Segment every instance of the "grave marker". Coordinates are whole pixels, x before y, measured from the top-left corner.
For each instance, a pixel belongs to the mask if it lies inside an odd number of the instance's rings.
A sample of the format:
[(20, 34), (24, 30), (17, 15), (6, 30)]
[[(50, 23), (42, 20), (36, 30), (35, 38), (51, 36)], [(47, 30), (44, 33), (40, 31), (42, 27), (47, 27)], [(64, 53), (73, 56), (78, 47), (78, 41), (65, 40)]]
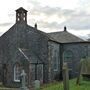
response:
[(64, 90), (69, 90), (69, 81), (68, 68), (67, 63), (64, 63), (63, 66), (63, 82)]
[(39, 80), (35, 80), (34, 85), (35, 90), (40, 90), (40, 81)]
[(21, 77), (21, 90), (29, 90), (26, 86), (26, 74), (24, 70), (22, 70)]

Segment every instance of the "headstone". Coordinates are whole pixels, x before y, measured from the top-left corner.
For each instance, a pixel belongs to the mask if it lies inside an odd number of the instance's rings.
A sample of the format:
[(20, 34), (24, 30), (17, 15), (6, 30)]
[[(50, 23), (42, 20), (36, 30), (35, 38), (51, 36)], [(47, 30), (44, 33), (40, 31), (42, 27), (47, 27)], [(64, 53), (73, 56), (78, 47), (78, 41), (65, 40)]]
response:
[(85, 57), (87, 58), (83, 58), (81, 71), (81, 74), (83, 78), (83, 80), (87, 80), (85, 81), (89, 80), (90, 82), (90, 57)]
[(21, 77), (21, 90), (29, 90), (26, 86), (26, 74), (24, 70), (22, 70)]
[(90, 75), (90, 58), (88, 57), (84, 59), (83, 59), (82, 63), (82, 67), (81, 74), (85, 74)]
[(90, 58), (88, 57), (83, 57), (85, 58), (81, 59), (79, 66), (78, 75), (76, 83), (77, 84), (79, 85), (80, 83), (80, 76), (82, 75), (84, 80), (90, 80), (89, 77), (90, 79), (89, 75), (90, 77)]
[(79, 66), (78, 70), (78, 74), (76, 84), (79, 85), (80, 83), (80, 78), (81, 74), (82, 64), (83, 60), (81, 60)]
[(69, 90), (69, 79), (68, 68), (67, 63), (64, 63), (63, 66), (63, 84), (64, 90)]
[(34, 89), (36, 90), (40, 90), (40, 81), (39, 80), (35, 80), (34, 85)]

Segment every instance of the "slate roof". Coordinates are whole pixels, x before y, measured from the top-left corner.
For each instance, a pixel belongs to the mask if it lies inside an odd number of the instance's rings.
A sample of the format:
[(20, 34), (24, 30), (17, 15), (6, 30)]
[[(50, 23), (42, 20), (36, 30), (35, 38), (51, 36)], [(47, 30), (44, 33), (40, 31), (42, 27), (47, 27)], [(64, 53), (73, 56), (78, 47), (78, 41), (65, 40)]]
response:
[(21, 11), (29, 12), (26, 10), (22, 7), (21, 7), (17, 9), (16, 12)]
[[(8, 37), (14, 36), (16, 33), (18, 38), (18, 34), (23, 33), (23, 35), (26, 31), (28, 35), (26, 36), (28, 36), (30, 32), (37, 33), (42, 35), (49, 40), (56, 41), (55, 39), (46, 33), (38, 29), (36, 29), (36, 28), (24, 23), (25, 22), (20, 23), (16, 23), (7, 31), (3, 34), (0, 38), (1, 39), (7, 38), (8, 40)], [(15, 37), (16, 37), (16, 36), (15, 35)]]
[(23, 55), (26, 60), (32, 64), (39, 64), (44, 63), (39, 56), (35, 54), (32, 50), (21, 48), (18, 49), (21, 54)]
[(56, 41), (61, 43), (65, 43), (76, 42), (83, 42), (84, 40), (72, 34), (67, 31), (60, 31), (62, 32), (58, 32), (48, 33), (49, 37), (50, 36)]

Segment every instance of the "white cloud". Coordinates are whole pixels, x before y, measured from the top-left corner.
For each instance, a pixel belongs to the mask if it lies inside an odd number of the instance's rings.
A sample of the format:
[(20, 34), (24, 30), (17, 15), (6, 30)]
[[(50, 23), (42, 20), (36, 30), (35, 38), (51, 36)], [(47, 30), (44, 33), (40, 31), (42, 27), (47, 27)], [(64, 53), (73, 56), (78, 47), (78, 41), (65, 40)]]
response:
[(80, 36), (78, 37), (85, 39), (83, 40), (87, 40), (89, 37), (89, 35), (88, 35), (90, 32), (90, 30), (78, 30), (80, 31), (73, 30), (69, 30), (69, 32), (77, 36)]
[[(77, 6), (79, 0), (37, 0), (40, 4), (42, 5), (40, 6), (45, 6), (56, 7), (60, 7), (64, 9), (75, 9)], [(34, 0), (32, 1), (36, 1)], [(31, 0), (29, 0), (29, 1), (30, 1)]]

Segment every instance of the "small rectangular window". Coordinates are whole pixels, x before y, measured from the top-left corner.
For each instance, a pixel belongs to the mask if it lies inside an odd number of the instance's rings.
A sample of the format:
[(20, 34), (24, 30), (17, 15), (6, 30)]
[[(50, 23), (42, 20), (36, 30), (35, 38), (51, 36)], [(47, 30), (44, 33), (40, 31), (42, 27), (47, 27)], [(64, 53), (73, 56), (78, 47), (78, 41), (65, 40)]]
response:
[(54, 56), (53, 60), (54, 60), (53, 64), (54, 68), (54, 71), (58, 71), (58, 54), (56, 50), (55, 51)]

